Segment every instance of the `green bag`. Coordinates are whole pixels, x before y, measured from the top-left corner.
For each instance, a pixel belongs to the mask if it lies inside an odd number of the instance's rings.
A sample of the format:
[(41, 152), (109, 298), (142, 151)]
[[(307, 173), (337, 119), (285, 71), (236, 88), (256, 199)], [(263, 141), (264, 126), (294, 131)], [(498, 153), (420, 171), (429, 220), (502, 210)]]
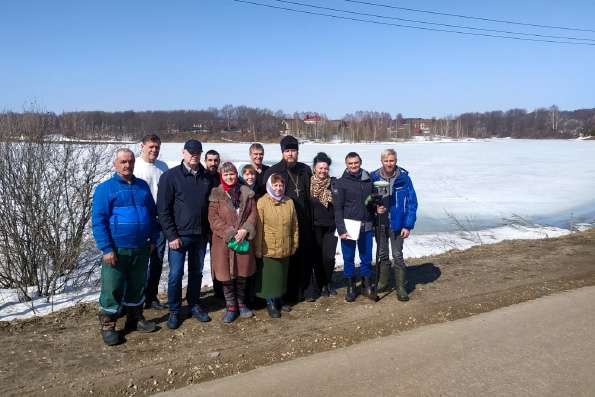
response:
[(229, 248), (239, 253), (247, 253), (249, 250), (249, 242), (246, 238), (240, 243), (238, 244), (236, 240), (233, 237), (228, 244), (228, 248)]

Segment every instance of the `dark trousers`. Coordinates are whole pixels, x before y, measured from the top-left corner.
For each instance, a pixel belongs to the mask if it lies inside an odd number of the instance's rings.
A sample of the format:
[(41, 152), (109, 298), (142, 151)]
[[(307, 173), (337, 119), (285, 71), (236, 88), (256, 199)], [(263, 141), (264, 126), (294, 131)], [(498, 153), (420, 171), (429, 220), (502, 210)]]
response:
[(310, 294), (313, 290), (312, 286), (314, 281), (313, 273), (312, 248), (312, 229), (305, 230), (302, 234), (300, 228), (299, 246), (295, 254), (290, 257), (288, 273), (287, 290), (284, 298), (286, 301), (295, 303), (303, 301), (306, 294)]
[[(390, 226), (380, 225), (375, 228), (375, 234), (377, 246), (377, 261), (382, 265), (391, 264), (390, 251), (392, 251), (392, 267), (397, 267), (404, 268), (406, 267), (403, 256), (403, 238), (401, 238), (399, 233), (390, 230)], [(389, 247), (389, 241), (390, 243), (390, 250)]]
[(191, 235), (189, 236), (181, 236), (182, 246), (178, 250), (169, 249), (169, 261), (170, 271), (168, 279), (168, 304), (171, 312), (179, 312), (181, 308), (182, 294), (182, 281), (184, 273), (184, 267), (187, 255), (188, 281), (186, 299), (191, 308), (198, 304), (199, 300), (207, 241), (206, 237), (202, 235)]
[(318, 289), (324, 286), (329, 285), (332, 281), (332, 277), (335, 265), (335, 257), (337, 245), (337, 238), (334, 234), (336, 229), (335, 226), (314, 226), (314, 241), (313, 254), (315, 255), (314, 268), (314, 273)]
[(149, 260), (147, 285), (145, 291), (145, 301), (150, 302), (157, 301), (158, 289), (162, 272), (164, 255), (166, 246), (166, 239), (164, 233), (160, 232), (156, 245), (156, 249), (152, 253)]
[[(289, 258), (288, 274), (287, 279), (287, 286), (285, 295), (283, 297), (286, 302), (296, 303), (304, 300), (304, 284), (303, 279), (307, 270), (302, 268), (303, 261), (302, 257), (304, 254), (300, 246), (294, 255)], [(309, 267), (311, 274), (311, 264)]]

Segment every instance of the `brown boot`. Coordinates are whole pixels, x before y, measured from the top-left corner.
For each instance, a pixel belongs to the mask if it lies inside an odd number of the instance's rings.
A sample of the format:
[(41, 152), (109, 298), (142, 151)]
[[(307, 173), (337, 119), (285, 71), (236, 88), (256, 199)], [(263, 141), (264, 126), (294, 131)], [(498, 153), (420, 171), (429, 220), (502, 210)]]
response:
[(98, 316), (100, 323), (100, 330), (103, 341), (106, 345), (111, 346), (116, 345), (122, 342), (119, 332), (115, 330), (117, 317), (108, 315), (102, 312), (100, 312)]

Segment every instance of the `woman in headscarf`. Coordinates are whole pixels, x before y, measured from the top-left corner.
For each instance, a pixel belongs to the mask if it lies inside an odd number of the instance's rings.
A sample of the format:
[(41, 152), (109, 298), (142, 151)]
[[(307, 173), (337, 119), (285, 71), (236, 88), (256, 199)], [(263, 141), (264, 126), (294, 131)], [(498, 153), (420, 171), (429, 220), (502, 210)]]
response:
[(329, 168), (331, 164), (331, 159), (323, 152), (317, 154), (313, 161), (313, 173), (310, 184), (310, 201), (313, 215), (314, 245), (315, 260), (313, 268), (316, 281), (317, 293), (328, 298), (330, 294), (335, 295), (336, 291), (332, 285), (332, 277), (335, 265), (335, 256), (337, 245), (337, 238), (334, 233), (336, 229), (333, 203), (332, 188), (335, 179), (329, 176)]
[(266, 194), (257, 201), (257, 221), (255, 245), (255, 257), (262, 257), (262, 261), (258, 266), (258, 274), (256, 282), (256, 296), (266, 300), (268, 313), (273, 318), (281, 317), (280, 310), (291, 311), (290, 307), (282, 302), (281, 298), (286, 291), (290, 256), (294, 254), (298, 248), (299, 238), (298, 221), (293, 201), (285, 195), (285, 180), (279, 174), (272, 174), (266, 182)]
[(250, 317), (254, 314), (246, 305), (246, 279), (255, 273), (256, 269), (251, 240), (256, 237), (256, 204), (254, 198), (254, 192), (246, 186), (240, 184), (236, 167), (230, 162), (226, 162), (220, 168), (220, 185), (212, 189), (209, 199), (209, 206), (208, 217), (213, 234), (211, 246), (211, 268), (214, 278), (222, 282), (226, 306), (226, 311), (223, 317), (224, 323), (231, 323), (239, 316), (246, 318)]

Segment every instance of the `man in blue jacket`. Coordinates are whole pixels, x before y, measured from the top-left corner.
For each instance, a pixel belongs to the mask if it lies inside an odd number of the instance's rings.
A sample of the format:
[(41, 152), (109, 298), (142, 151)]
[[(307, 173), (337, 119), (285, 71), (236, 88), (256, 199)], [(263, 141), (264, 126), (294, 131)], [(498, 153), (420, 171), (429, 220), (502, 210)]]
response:
[(147, 182), (133, 176), (135, 157), (130, 149), (122, 148), (117, 150), (114, 162), (115, 173), (112, 177), (98, 186), (93, 196), (92, 215), (92, 228), (97, 247), (103, 252), (103, 261), (101, 273), (100, 312), (101, 333), (104, 343), (108, 345), (116, 345), (123, 341), (119, 333), (115, 329), (117, 319), (124, 310), (127, 316), (126, 329), (135, 329), (142, 332), (151, 332), (157, 329), (155, 323), (144, 319), (143, 312), (144, 292), (146, 281), (147, 265), (150, 253), (155, 247), (159, 231), (156, 216), (156, 206)]
[(186, 256), (188, 256), (188, 281), (186, 297), (192, 316), (203, 323), (211, 320), (206, 311), (199, 303), (203, 269), (209, 230), (208, 219), (208, 199), (213, 183), (212, 178), (200, 162), (200, 158), (202, 151), (202, 144), (197, 140), (189, 140), (185, 143), (182, 153), (183, 159), (181, 164), (167, 171), (160, 176), (157, 204), (159, 221), (168, 242), (169, 252), (168, 256), (170, 270), (168, 280), (168, 304), (170, 311), (169, 319), (166, 324), (171, 330), (179, 327), (181, 323), (180, 315), (182, 296), (182, 282)]
[(375, 230), (378, 253), (377, 261), (380, 265), (380, 270), (378, 286), (379, 291), (386, 290), (388, 286), (389, 270), (391, 263), (389, 256), (389, 240), (393, 258), (392, 264), (395, 274), (397, 298), (401, 301), (408, 301), (409, 299), (406, 288), (406, 267), (403, 257), (403, 244), (405, 239), (409, 237), (411, 231), (414, 227), (416, 219), (416, 213), (418, 204), (416, 194), (410, 177), (406, 170), (397, 166), (397, 155), (395, 149), (385, 149), (381, 155), (382, 167), (372, 172), (371, 177), (374, 182), (383, 181), (387, 183), (386, 194), (382, 195), (382, 205), (378, 207)]

